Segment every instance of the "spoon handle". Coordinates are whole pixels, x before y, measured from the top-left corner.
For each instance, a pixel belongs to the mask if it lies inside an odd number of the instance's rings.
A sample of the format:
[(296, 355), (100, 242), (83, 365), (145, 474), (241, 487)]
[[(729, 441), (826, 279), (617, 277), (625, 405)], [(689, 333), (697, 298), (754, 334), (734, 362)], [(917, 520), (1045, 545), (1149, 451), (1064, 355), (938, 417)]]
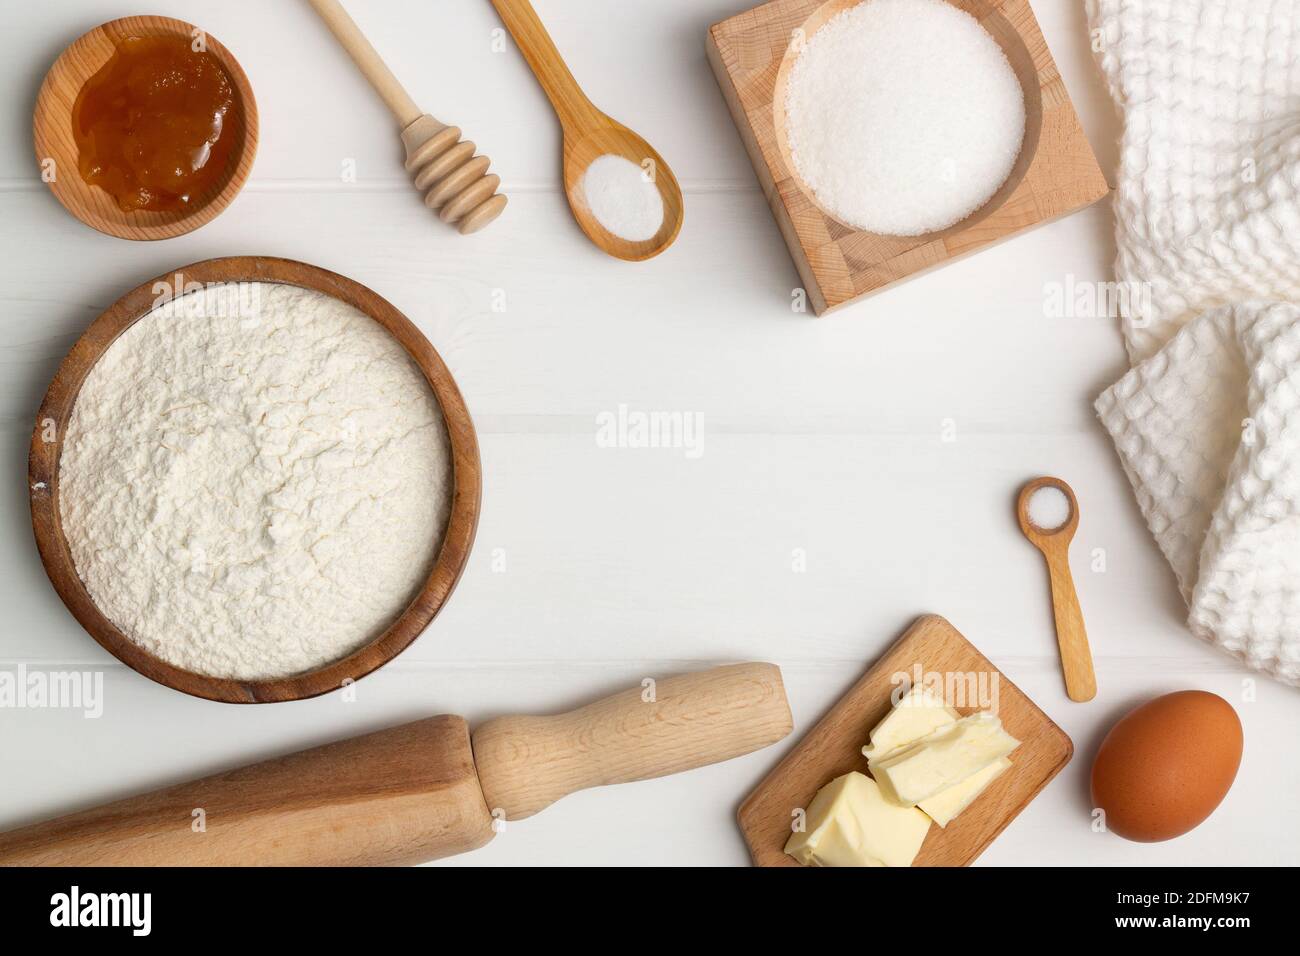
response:
[(1087, 702), (1095, 697), (1097, 688), (1091, 652), (1079, 603), (1068, 560), (1068, 541), (1053, 542), (1042, 550), (1048, 566), (1054, 616), (1063, 672), (1069, 699), (1078, 702)]
[(586, 129), (600, 124), (601, 114), (589, 100), (574, 78), (563, 58), (529, 0), (491, 0), (494, 6), (544, 91), (566, 132)]
[(422, 112), (338, 0), (309, 0), (316, 11), (399, 122), (400, 128), (405, 129), (421, 116)]

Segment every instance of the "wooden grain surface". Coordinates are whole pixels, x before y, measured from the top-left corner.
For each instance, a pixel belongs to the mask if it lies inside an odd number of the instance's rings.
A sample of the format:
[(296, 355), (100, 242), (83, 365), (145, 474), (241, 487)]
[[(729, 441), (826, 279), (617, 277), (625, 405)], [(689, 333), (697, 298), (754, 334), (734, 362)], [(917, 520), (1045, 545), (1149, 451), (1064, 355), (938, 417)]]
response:
[[(258, 703), (303, 699), (332, 691), (377, 669), (405, 649), (429, 625), (447, 599), (466, 565), (477, 525), (481, 496), (480, 460), (473, 423), (452, 375), (428, 340), (403, 314), (373, 291), (345, 277), (300, 262), (262, 257), (230, 257), (185, 265), (141, 284), (100, 315), (77, 341), (63, 361), (39, 409), (31, 439), (28, 469), (32, 522), (38, 548), (51, 582), (68, 609), (98, 643), (136, 671), (158, 682), (201, 698), (234, 703)], [(441, 408), (450, 440), (453, 494), (450, 518), (436, 562), (417, 597), (382, 635), (343, 659), (305, 674), (276, 680), (227, 680), (194, 673), (164, 662), (125, 636), (95, 605), (78, 574), (66, 540), (59, 510), (59, 466), (68, 422), (85, 377), (120, 334), (159, 305), (158, 287), (172, 288), (228, 282), (285, 283), (319, 291), (351, 305), (384, 327), (419, 366)]]
[(495, 833), (475, 772), (468, 727), (463, 717), (438, 716), (217, 774), (0, 835), (0, 866), (351, 866), (412, 864), (472, 850), (490, 841)]
[(860, 752), (870, 730), (890, 711), (897, 675), (920, 673), (959, 676), (964, 681), (953, 688), (974, 688), (982, 678), (996, 693), (996, 707), (966, 692), (965, 699), (949, 696), (946, 701), (963, 715), (990, 709), (1000, 717), (1006, 730), (1022, 743), (1010, 756), (1013, 767), (994, 781), (964, 812), (944, 828), (932, 824), (913, 866), (965, 866), (972, 862), (1071, 759), (1074, 747), (1069, 737), (945, 619), (930, 614), (919, 619), (828, 712), (745, 800), (738, 811), (739, 824), (757, 866), (799, 866), (782, 850), (789, 837), (793, 810), (807, 807), (818, 790), (831, 779), (853, 770), (867, 772), (867, 762)]
[(464, 719), (452, 716), (429, 718), (134, 797), (0, 835), (0, 865), (392, 865), (428, 861), (478, 848), (511, 821), (522, 819), (579, 790), (670, 775), (743, 756), (778, 741), (789, 733), (793, 722), (777, 666), (754, 662), (723, 666), (643, 684), (567, 713), (541, 717), (517, 716), (492, 719), (470, 737)]
[(784, 133), (785, 82), (797, 58), (795, 37), (812, 37), (827, 20), (859, 0), (775, 0), (711, 26), (705, 48), (724, 97), (816, 313), (825, 313), (902, 280), (946, 263), (1089, 204), (1108, 194), (1108, 187), (1027, 0), (949, 0), (974, 16), (1002, 47), (1026, 94), (1026, 131), (1021, 153), (1006, 182), (983, 207), (950, 228), (916, 237), (887, 236), (852, 228), (828, 214), (796, 176)]
[[(237, 60), (218, 40), (191, 23), (166, 17), (130, 16), (99, 25), (68, 46), (50, 68), (39, 91), (33, 118), (34, 142), (38, 167), (52, 162), (52, 177), (46, 181), (52, 193), (69, 212), (96, 230), (122, 239), (155, 240), (184, 235), (211, 221), (227, 208), (242, 188), (251, 171), (257, 151), (259, 133), (258, 110), (250, 82)], [(237, 138), (226, 176), (218, 179), (206, 193), (195, 197), (190, 208), (169, 211), (121, 210), (109, 192), (85, 182), (80, 173), (72, 120), (74, 104), (84, 83), (108, 61), (123, 38), (135, 36), (178, 36), (190, 39), (200, 35), (231, 80), (238, 107), (229, 116), (226, 134)]]

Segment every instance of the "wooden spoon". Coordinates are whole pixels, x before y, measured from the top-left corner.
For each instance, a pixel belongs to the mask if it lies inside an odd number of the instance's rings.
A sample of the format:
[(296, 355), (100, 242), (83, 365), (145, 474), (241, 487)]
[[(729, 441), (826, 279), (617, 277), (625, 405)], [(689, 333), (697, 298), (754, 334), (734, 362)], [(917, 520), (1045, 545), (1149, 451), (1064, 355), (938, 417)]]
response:
[(460, 128), (444, 124), (419, 108), (354, 22), (338, 0), (308, 0), (398, 121), (406, 154), (406, 169), (413, 175), (416, 188), (424, 194), (426, 206), (437, 212), (442, 222), (456, 224), (461, 234), (469, 234), (484, 228), (499, 216), (507, 204), (507, 198), (496, 191), (500, 183), (499, 176), (487, 172), (491, 160), (484, 156), (475, 156), (475, 143), (461, 140)]
[[(1075, 494), (1067, 483), (1055, 477), (1039, 477), (1027, 483), (1018, 494), (1017, 515), (1022, 532), (1044, 555), (1048, 567), (1056, 631), (1068, 696), (1075, 702), (1087, 702), (1096, 696), (1096, 682), (1092, 658), (1081, 611), (1068, 560), (1068, 549), (1078, 525), (1079, 510)], [(1056, 487), (1069, 499), (1070, 513), (1066, 521), (1057, 528), (1045, 529), (1034, 524), (1029, 515), (1029, 502), (1035, 491), (1045, 487)]]
[[(491, 0), (550, 101), (563, 129), (563, 184), (573, 214), (580, 228), (596, 246), (614, 257), (630, 261), (642, 261), (660, 254), (675, 241), (685, 216), (681, 188), (667, 163), (641, 136), (597, 109), (589, 100), (572, 75), (529, 0)], [(664, 219), (657, 233), (646, 241), (628, 241), (606, 230), (593, 215), (582, 188), (582, 178), (591, 162), (605, 154), (621, 156), (641, 167), (653, 180), (663, 201)]]

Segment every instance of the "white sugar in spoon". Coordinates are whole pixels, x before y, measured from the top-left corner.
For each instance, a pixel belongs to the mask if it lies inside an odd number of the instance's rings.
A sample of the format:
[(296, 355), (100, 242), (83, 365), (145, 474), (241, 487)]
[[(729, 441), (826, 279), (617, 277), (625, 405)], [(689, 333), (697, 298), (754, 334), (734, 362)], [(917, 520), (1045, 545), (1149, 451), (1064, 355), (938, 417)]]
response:
[[(666, 162), (643, 137), (595, 108), (578, 85), (529, 0), (491, 0), (552, 105), (563, 130), (563, 178), (567, 199), (578, 225), (596, 246), (613, 257), (638, 262), (660, 254), (675, 241), (684, 220), (684, 205), (680, 186)], [(663, 215), (659, 228), (650, 238), (630, 240), (611, 232), (593, 213), (582, 182), (590, 164), (605, 155), (619, 156), (642, 168), (662, 199)]]

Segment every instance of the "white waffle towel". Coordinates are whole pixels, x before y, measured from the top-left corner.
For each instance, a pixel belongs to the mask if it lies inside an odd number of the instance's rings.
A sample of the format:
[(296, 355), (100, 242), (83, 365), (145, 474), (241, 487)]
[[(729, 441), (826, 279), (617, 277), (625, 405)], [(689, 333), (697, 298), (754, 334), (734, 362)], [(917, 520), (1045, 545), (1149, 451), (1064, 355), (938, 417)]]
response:
[(1300, 0), (1086, 0), (1095, 50), (1123, 122), (1116, 211), (1119, 283), (1145, 292), (1130, 299), (1121, 324), (1134, 368), (1100, 397), (1096, 409), (1113, 439), (1147, 522), (1179, 581), (1193, 633), (1280, 680), (1300, 687)]

